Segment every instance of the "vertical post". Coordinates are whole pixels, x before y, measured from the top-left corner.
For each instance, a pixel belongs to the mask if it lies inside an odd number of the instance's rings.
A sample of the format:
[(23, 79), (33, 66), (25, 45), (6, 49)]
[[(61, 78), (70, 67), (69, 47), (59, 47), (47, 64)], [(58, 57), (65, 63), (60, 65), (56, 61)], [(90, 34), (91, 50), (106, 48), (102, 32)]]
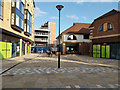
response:
[(22, 39), (20, 39), (20, 56), (22, 56)]
[(58, 53), (59, 51), (58, 56), (58, 68), (60, 68), (60, 9), (59, 11), (59, 49)]

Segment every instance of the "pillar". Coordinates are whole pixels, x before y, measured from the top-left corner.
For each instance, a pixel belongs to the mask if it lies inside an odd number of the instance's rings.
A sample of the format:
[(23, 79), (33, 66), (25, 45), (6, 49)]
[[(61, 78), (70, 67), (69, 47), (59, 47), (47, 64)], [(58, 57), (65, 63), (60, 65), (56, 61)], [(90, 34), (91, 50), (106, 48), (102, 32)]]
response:
[(93, 48), (92, 41), (91, 39), (90, 42), (90, 55), (92, 58), (92, 53), (93, 49), (92, 46)]
[(29, 53), (31, 53), (31, 44), (29, 44)]
[(25, 43), (25, 56), (27, 53), (27, 43)]
[(20, 39), (20, 55), (18, 56), (22, 56), (22, 39)]
[(67, 54), (66, 53), (66, 46), (64, 42), (63, 44), (63, 55)]

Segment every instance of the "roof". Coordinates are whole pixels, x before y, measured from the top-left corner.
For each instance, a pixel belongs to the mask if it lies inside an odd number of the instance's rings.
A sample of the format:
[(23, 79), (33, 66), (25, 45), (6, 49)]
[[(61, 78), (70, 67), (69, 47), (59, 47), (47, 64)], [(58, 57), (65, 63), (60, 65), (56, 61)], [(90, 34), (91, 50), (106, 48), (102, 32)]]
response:
[(89, 32), (88, 29), (90, 25), (90, 23), (74, 23), (73, 26), (72, 26), (63, 32), (62, 31), (62, 35), (64, 33), (73, 33), (71, 32), (76, 33), (88, 33)]
[(90, 26), (91, 27), (93, 25), (94, 21), (105, 18), (106, 17), (119, 13), (120, 13), (120, 11), (118, 10), (117, 10), (114, 9), (110, 11), (97, 18), (96, 18)]
[(110, 16), (115, 14), (120, 13), (120, 11), (118, 10), (113, 9), (113, 10), (110, 11), (99, 17), (94, 20), (102, 19), (102, 18)]

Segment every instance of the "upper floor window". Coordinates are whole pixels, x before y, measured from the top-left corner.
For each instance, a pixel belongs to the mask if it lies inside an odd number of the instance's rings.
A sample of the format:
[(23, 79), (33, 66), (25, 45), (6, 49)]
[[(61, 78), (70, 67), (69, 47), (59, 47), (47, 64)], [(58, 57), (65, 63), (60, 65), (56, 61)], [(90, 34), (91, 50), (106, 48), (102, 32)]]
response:
[(68, 40), (77, 40), (76, 36), (74, 35), (69, 35), (67, 39)]
[(20, 31), (22, 30), (23, 32), (24, 28), (24, 6), (23, 2), (20, 1), (22, 0), (16, 0), (16, 2), (12, 0), (12, 9), (11, 22), (12, 27)]
[(99, 32), (103, 31), (103, 23), (100, 27)]
[(3, 19), (3, 0), (0, 0), (0, 19)]
[(111, 30), (113, 30), (113, 27), (111, 23), (105, 23), (101, 25), (99, 29), (99, 32)]
[(32, 34), (32, 16), (30, 12), (26, 9), (25, 12), (25, 20), (26, 18), (25, 27), (25, 31), (30, 34)]
[(87, 34), (88, 35), (84, 35), (84, 39), (89, 39), (89, 35)]
[(17, 0), (16, 3), (16, 8), (21, 11), (22, 14), (24, 14), (24, 4), (19, 0)]
[(112, 24), (108, 23), (108, 30), (113, 30), (113, 28)]

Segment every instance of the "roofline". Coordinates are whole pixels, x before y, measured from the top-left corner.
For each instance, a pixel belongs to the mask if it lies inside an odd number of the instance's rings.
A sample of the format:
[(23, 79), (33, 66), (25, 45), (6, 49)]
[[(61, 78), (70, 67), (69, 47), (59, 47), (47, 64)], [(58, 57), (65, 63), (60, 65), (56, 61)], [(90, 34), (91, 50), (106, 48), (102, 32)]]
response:
[[(104, 18), (104, 15), (105, 15), (113, 11), (116, 11), (118, 13), (120, 13), (120, 11), (118, 10), (112, 9), (114, 10), (112, 10), (102, 15), (95, 19), (93, 20), (95, 21), (99, 19)], [(112, 13), (111, 15), (113, 15)], [(117, 13), (115, 13), (115, 14), (116, 14)]]

